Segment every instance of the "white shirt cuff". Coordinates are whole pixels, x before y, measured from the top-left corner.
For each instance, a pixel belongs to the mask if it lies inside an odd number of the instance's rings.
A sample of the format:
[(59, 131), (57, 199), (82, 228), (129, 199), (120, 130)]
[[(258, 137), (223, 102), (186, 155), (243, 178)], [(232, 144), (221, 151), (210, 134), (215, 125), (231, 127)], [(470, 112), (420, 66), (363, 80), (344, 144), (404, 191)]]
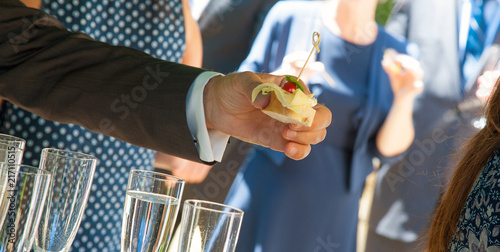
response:
[(221, 160), (229, 139), (229, 135), (216, 130), (208, 130), (206, 125), (203, 101), (203, 92), (205, 86), (211, 78), (223, 74), (208, 71), (200, 74), (195, 80), (191, 86), (187, 96), (186, 103), (187, 123), (196, 145), (200, 159), (206, 162), (221, 161)]

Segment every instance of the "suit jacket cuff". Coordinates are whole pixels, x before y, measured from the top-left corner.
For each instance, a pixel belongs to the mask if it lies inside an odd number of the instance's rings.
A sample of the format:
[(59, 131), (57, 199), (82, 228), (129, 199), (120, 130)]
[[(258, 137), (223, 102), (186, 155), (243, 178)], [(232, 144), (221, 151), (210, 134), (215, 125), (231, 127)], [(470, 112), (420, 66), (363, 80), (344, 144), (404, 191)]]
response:
[(200, 74), (192, 84), (187, 96), (186, 102), (188, 127), (192, 135), (201, 160), (208, 162), (221, 161), (224, 152), (230, 136), (217, 130), (208, 130), (206, 125), (203, 102), (203, 91), (205, 86), (212, 77), (222, 75), (219, 73), (207, 71)]

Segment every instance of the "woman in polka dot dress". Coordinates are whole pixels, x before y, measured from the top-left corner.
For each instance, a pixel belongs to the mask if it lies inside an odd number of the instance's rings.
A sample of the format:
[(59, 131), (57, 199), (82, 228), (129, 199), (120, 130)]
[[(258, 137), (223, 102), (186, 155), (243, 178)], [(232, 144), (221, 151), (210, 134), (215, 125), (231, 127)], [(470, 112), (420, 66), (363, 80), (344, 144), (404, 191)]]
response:
[[(138, 147), (104, 135), (91, 132), (79, 126), (70, 124), (62, 124), (46, 120), (22, 109), (4, 100), (0, 113), (0, 132), (21, 137), (27, 140), (23, 163), (38, 166), (42, 147), (51, 147), (87, 153), (95, 156), (99, 160), (87, 206), (81, 225), (72, 247), (72, 251), (120, 251), (121, 222), (129, 169), (152, 169), (156, 152)], [(34, 2), (26, 0), (26, 5), (40, 8), (58, 19), (71, 31), (85, 33), (99, 41), (136, 48), (164, 60), (183, 63), (195, 66), (201, 66), (201, 36), (188, 8), (184, 0), (148, 0), (144, 1), (116, 0), (40, 0)]]

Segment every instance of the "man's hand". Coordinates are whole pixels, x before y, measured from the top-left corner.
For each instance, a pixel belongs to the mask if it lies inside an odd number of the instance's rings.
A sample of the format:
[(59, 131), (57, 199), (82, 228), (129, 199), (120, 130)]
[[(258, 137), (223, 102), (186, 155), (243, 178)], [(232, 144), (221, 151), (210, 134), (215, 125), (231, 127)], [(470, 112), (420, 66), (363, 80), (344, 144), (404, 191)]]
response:
[[(217, 76), (211, 79), (204, 90), (204, 104), (207, 128), (218, 130), (244, 141), (268, 147), (274, 150), (283, 152), (289, 157), (296, 160), (304, 159), (311, 150), (311, 144), (316, 144), (322, 141), (326, 135), (326, 128), (331, 122), (331, 113), (329, 109), (321, 105), (315, 106), (316, 114), (311, 127), (284, 124), (264, 114), (261, 110), (269, 104), (269, 96), (260, 95), (252, 104), (251, 99), (252, 90), (258, 85), (262, 83), (272, 82), (281, 85), (285, 82), (285, 77), (261, 73), (243, 72), (245, 73), (235, 73), (224, 76)], [(311, 93), (307, 89), (305, 93)]]

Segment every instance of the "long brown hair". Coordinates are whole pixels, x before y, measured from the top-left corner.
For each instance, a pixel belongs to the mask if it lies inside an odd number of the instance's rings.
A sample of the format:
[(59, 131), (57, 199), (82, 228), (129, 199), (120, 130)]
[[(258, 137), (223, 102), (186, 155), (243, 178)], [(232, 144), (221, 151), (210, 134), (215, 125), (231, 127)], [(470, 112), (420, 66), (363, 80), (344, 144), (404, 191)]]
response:
[(500, 81), (500, 77), (496, 83), (496, 87), (495, 91), (489, 100), (485, 115), (487, 120), (486, 126), (470, 139), (464, 147), (464, 155), (458, 164), (455, 170), (449, 186), (435, 212), (428, 236), (428, 241), (427, 252), (439, 252), (446, 251), (451, 240), (456, 231), (456, 226), (459, 218), (468, 196), (473, 186), (483, 167), (487, 162), (493, 153), (500, 145), (500, 88), (498, 88)]

